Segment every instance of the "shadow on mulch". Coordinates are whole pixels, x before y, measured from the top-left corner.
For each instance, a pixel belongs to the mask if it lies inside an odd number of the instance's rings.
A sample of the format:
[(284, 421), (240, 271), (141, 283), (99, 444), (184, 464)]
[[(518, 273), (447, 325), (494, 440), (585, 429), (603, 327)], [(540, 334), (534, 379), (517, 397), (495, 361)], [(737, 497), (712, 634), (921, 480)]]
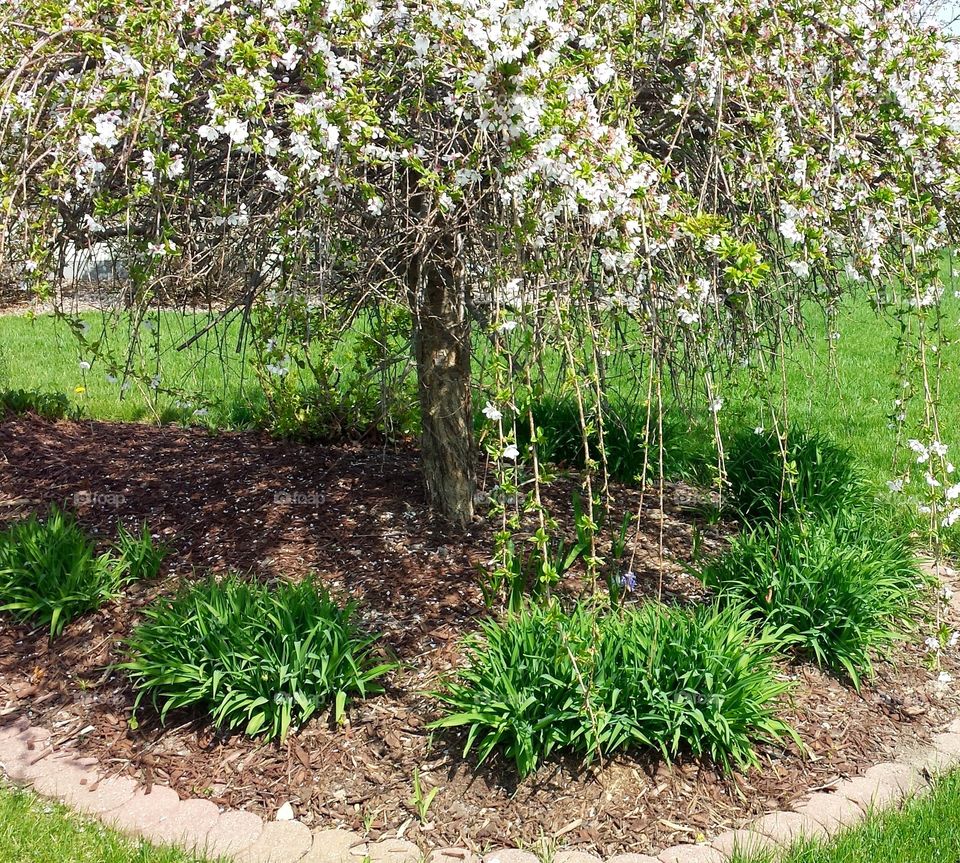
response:
[[(786, 669), (799, 682), (785, 710), (814, 757), (772, 747), (762, 750), (763, 769), (725, 778), (695, 762), (666, 767), (648, 755), (614, 760), (587, 770), (572, 762), (553, 762), (519, 784), (509, 766), (494, 761), (480, 770), (460, 757), (462, 737), (430, 735), (424, 727), (437, 713), (428, 693), (458, 662), (457, 642), (485, 612), (476, 576), (489, 558), (495, 525), (481, 519), (464, 535), (453, 533), (429, 515), (413, 449), (298, 445), (250, 433), (211, 434), (199, 429), (91, 422), (46, 422), (33, 416), (0, 420), (0, 525), (55, 502), (75, 508), (82, 525), (105, 540), (114, 535), (118, 521), (130, 526), (145, 520), (171, 551), (160, 580), (132, 586), (123, 601), (73, 622), (51, 648), (44, 633), (9, 624), (0, 626), (0, 712), (28, 710), (63, 743), (95, 755), (110, 770), (172, 785), (184, 796), (206, 795), (223, 806), (243, 806), (269, 815), (289, 800), (305, 824), (336, 823), (380, 837), (401, 834), (427, 847), (465, 843), (475, 848), (552, 839), (587, 850), (644, 852), (722, 829), (770, 809), (786, 807), (810, 788), (826, 786), (937, 730), (959, 710), (954, 692), (935, 688), (921, 646), (905, 645), (894, 664), (878, 663), (878, 679), (858, 694), (810, 666)], [(266, 578), (289, 578), (314, 570), (331, 590), (357, 599), (363, 621), (403, 663), (385, 694), (351, 707), (348, 726), (335, 730), (322, 719), (291, 735), (284, 747), (214, 733), (194, 716), (180, 716), (161, 729), (143, 708), (137, 730), (127, 727), (134, 693), (113, 666), (143, 604), (194, 570), (246, 570)], [(641, 592), (687, 603), (703, 598), (702, 586), (682, 570), (693, 541), (688, 488), (670, 487), (664, 503), (664, 553), (659, 555), (660, 511), (647, 509), (636, 544), (635, 570)], [(414, 767), (426, 788), (441, 786), (423, 825), (412, 806)], [(701, 523), (696, 526), (704, 550), (718, 549), (729, 526)], [(552, 507), (569, 506), (572, 483), (559, 481), (549, 491)], [(637, 510), (637, 490), (617, 489), (618, 513)], [(954, 656), (946, 658), (944, 669), (960, 675)]]

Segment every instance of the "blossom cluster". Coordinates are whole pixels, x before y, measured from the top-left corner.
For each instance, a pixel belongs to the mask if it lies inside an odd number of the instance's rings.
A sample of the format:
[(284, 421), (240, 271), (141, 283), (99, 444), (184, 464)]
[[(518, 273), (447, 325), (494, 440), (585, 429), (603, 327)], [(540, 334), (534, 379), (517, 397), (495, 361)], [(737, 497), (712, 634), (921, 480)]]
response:
[[(257, 0), (164, 0), (142, 6), (123, 0), (13, 0), (5, 14), (11, 28), (0, 67), (12, 69), (3, 102), (0, 188), (9, 204), (2, 250), (23, 275), (39, 281), (55, 277), (57, 239), (88, 245), (118, 237), (156, 269), (170, 256), (197, 261), (189, 247), (210, 247), (255, 224), (270, 237), (261, 254), (304, 256), (303, 243), (283, 244), (292, 230), (344, 223), (371, 237), (402, 229), (423, 235), (474, 219), (488, 252), (494, 226), (507, 261), (475, 270), (479, 281), (516, 281), (518, 261), (536, 259), (545, 280), (567, 256), (550, 254), (554, 246), (572, 247), (599, 262), (597, 300), (633, 315), (659, 314), (685, 328), (705, 327), (708, 314), (728, 323), (743, 308), (742, 297), (774, 279), (811, 283), (813, 273), (855, 281), (887, 278), (904, 259), (941, 249), (956, 221), (959, 118), (956, 60), (949, 44), (910, 3), (750, 2), (739, 0), (658, 4), (546, 0), (444, 0), (386, 5), (376, 0)], [(921, 306), (938, 302), (935, 284), (916, 300)]]

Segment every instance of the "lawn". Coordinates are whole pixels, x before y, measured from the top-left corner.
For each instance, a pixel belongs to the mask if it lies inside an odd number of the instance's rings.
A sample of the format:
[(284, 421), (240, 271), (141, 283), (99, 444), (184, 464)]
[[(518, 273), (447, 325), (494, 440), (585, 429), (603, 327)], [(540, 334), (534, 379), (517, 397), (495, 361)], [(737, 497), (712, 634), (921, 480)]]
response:
[[(783, 859), (784, 863), (956, 863), (960, 858), (960, 773), (953, 773), (940, 780), (930, 795), (913, 801), (901, 810), (891, 810), (874, 814), (862, 825), (841, 835), (828, 845), (810, 842), (796, 846)], [(731, 863), (745, 863), (741, 859)]]
[[(89, 370), (82, 369), (76, 340), (64, 322), (49, 316), (0, 316), (0, 389), (35, 389), (66, 394), (88, 417), (112, 420), (178, 420), (220, 426), (248, 425), (262, 400), (249, 355), (237, 352), (238, 321), (205, 332), (210, 316), (160, 313), (151, 329), (138, 328), (147, 347), (133, 356), (133, 364), (145, 379), (161, 374), (162, 387), (193, 394), (189, 397), (155, 392), (141, 382), (123, 391), (120, 383), (109, 380), (103, 361), (95, 361)], [(888, 424), (901, 391), (896, 349), (897, 323), (877, 315), (863, 299), (845, 302), (832, 324), (818, 314), (809, 314), (806, 334), (789, 348), (785, 363), (789, 421), (817, 430), (851, 450), (879, 486), (894, 474), (895, 436)], [(746, 373), (735, 373), (720, 387), (724, 402), (720, 423), (726, 433), (769, 423), (759, 385), (750, 381)], [(954, 453), (960, 445), (960, 378), (953, 350), (942, 352), (940, 419), (944, 438)], [(105, 319), (99, 313), (84, 313), (88, 340), (102, 339), (119, 362), (123, 360), (133, 326), (127, 314)], [(960, 339), (960, 303), (949, 290), (944, 301), (943, 335), (952, 343)], [(703, 449), (710, 444), (709, 416), (703, 404), (692, 406), (695, 445)], [(349, 337), (338, 352), (343, 359), (351, 349)], [(770, 385), (775, 400), (780, 384), (779, 374)], [(709, 451), (690, 455), (709, 459)], [(159, 366), (152, 343), (159, 349)]]
[(78, 816), (63, 806), (39, 799), (31, 793), (0, 785), (0, 863), (205, 863), (201, 858), (170, 848), (157, 848), (145, 843), (131, 840), (95, 821)]
[[(51, 315), (0, 317), (0, 389), (25, 389), (66, 394), (90, 418), (126, 421), (188, 420), (211, 403), (210, 423), (229, 426), (231, 417), (221, 411), (244, 403), (248, 393), (253, 397), (257, 384), (233, 341), (238, 325), (204, 331), (211, 319), (206, 314), (180, 315), (168, 313), (153, 317), (154, 324), (137, 328), (144, 345), (130, 356), (131, 366), (142, 380), (124, 388), (121, 382), (122, 375), (112, 374), (105, 361), (82, 353), (75, 335), (64, 321)], [(127, 314), (106, 317), (92, 311), (80, 316), (87, 329), (84, 337), (91, 342), (103, 342), (105, 351), (120, 366), (125, 365), (134, 325)], [(162, 393), (168, 388), (203, 394), (196, 403), (177, 405), (179, 399)], [(160, 393), (144, 383), (159, 374)], [(179, 350), (180, 346), (196, 337), (190, 346)], [(91, 363), (89, 370), (81, 367), (82, 361)]]
[[(851, 450), (875, 479), (888, 479), (893, 473), (895, 437), (888, 424), (895, 411), (894, 400), (902, 396), (896, 348), (899, 324), (877, 314), (866, 301), (847, 301), (840, 309), (835, 323), (827, 323), (820, 314), (809, 314), (805, 338), (795, 344), (786, 356), (786, 382), (789, 395), (788, 410), (790, 421), (822, 433)], [(939, 411), (942, 434), (955, 457), (960, 444), (960, 383), (956, 345), (960, 335), (960, 302), (951, 293), (944, 300), (943, 334), (951, 348), (942, 352), (942, 390)], [(742, 378), (734, 378), (724, 394), (729, 411), (727, 426), (770, 425), (769, 415), (764, 416), (760, 397), (750, 395), (751, 386)], [(910, 424), (922, 408), (922, 398), (918, 397), (906, 425), (911, 434), (916, 433)], [(776, 389), (780, 385), (779, 376), (773, 383), (773, 398), (777, 402)]]

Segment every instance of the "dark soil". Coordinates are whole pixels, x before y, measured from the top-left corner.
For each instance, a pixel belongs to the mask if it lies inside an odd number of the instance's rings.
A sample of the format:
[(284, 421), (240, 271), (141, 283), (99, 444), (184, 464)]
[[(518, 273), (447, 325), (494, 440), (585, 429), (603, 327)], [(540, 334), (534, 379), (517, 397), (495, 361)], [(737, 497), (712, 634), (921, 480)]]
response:
[[(128, 424), (56, 422), (20, 416), (0, 421), (0, 525), (55, 502), (75, 508), (82, 524), (97, 536), (112, 536), (119, 521), (131, 527), (144, 520), (171, 551), (159, 580), (131, 588), (123, 601), (74, 622), (51, 647), (44, 633), (7, 622), (0, 624), (0, 716), (28, 715), (54, 730), (55, 740), (98, 757), (108, 770), (173, 785), (182, 795), (207, 795), (217, 803), (271, 814), (288, 800), (305, 823), (349, 826), (377, 838), (401, 834), (426, 848), (463, 843), (476, 848), (555, 840), (600, 853), (642, 852), (716, 832), (854, 774), (941, 729), (960, 708), (955, 686), (938, 685), (919, 636), (896, 651), (896, 663), (879, 661), (877, 678), (859, 693), (806, 664), (784, 669), (798, 682), (784, 710), (810, 751), (766, 747), (761, 768), (727, 778), (696, 762), (667, 767), (649, 755), (620, 758), (588, 770), (554, 761), (520, 784), (507, 764), (463, 761), (457, 734), (431, 736), (423, 726), (438, 714), (429, 692), (458, 661), (458, 642), (486, 612), (476, 578), (490, 554), (496, 524), (480, 518), (464, 537), (433, 520), (425, 504), (415, 449), (285, 444), (253, 433), (211, 434), (201, 430)], [(114, 664), (144, 602), (205, 569), (241, 569), (267, 578), (292, 578), (315, 570), (332, 591), (358, 600), (364, 625), (383, 634), (383, 649), (404, 661), (385, 694), (353, 706), (345, 729), (318, 720), (290, 736), (283, 746), (216, 734), (197, 717), (181, 716), (162, 729), (142, 708), (137, 731), (128, 727), (134, 694)], [(718, 549), (731, 525), (710, 524), (689, 505), (701, 495), (686, 486), (669, 486), (660, 511), (656, 492), (646, 496), (634, 567), (640, 593), (683, 602), (702, 600), (702, 587), (681, 568), (693, 546), (694, 529), (704, 550)], [(441, 787), (422, 825), (411, 802), (415, 767), (425, 788)], [(617, 487), (613, 524), (640, 505), (638, 491)], [(557, 507), (570, 500), (570, 481), (560, 481), (549, 490)], [(960, 679), (955, 649), (941, 667)]]

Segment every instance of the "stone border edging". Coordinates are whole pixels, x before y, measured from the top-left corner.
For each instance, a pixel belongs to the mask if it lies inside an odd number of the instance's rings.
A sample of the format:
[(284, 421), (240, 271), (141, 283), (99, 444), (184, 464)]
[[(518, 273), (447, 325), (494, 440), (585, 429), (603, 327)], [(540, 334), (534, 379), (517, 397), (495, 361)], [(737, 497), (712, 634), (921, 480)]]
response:
[[(51, 733), (22, 717), (0, 728), (0, 767), (11, 782), (30, 787), (39, 795), (57, 800), (132, 837), (140, 837), (156, 844), (169, 844), (214, 858), (227, 857), (238, 863), (419, 863), (425, 857), (414, 843), (398, 838), (369, 842), (356, 832), (339, 829), (315, 829), (295, 820), (264, 821), (258, 815), (238, 809), (220, 810), (213, 802), (200, 798), (181, 800), (173, 789), (158, 784), (144, 791), (132, 778), (102, 775), (94, 758), (83, 758), (68, 750), (56, 752), (51, 744)], [(956, 719), (927, 745), (898, 760), (875, 765), (860, 776), (837, 783), (831, 793), (815, 792), (792, 810), (771, 812), (737, 829), (724, 832), (703, 844), (681, 844), (661, 851), (658, 856), (628, 853), (609, 857), (605, 863), (723, 863), (735, 853), (766, 852), (776, 857), (799, 838), (825, 839), (861, 821), (871, 809), (897, 806), (907, 797), (927, 791), (933, 776), (960, 764), (960, 719)], [(479, 857), (467, 848), (438, 848), (426, 854), (426, 863), (541, 863), (534, 853), (518, 849), (501, 849)], [(601, 863), (600, 857), (580, 851), (560, 851), (552, 863)]]

